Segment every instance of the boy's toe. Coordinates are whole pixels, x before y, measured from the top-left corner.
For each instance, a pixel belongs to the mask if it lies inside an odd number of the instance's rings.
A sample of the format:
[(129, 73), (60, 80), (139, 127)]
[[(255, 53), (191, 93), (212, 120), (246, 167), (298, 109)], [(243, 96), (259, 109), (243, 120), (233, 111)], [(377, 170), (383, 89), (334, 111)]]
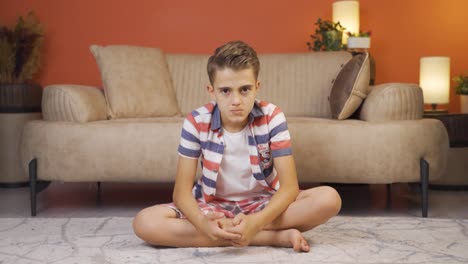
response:
[(310, 247), (307, 241), (305, 240), (303, 240), (302, 244), (301, 242), (302, 246), (302, 251), (307, 252), (311, 251), (310, 250)]

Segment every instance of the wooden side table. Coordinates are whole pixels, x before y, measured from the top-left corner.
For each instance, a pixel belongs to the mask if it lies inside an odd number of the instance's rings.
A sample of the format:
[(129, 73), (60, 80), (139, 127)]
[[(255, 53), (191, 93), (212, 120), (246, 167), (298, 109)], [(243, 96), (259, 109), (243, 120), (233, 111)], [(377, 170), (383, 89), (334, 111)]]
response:
[(29, 182), (29, 178), (27, 173), (23, 169), (20, 162), (20, 145), (23, 128), (25, 123), (31, 120), (41, 119), (42, 115), (41, 112), (26, 112), (24, 113), (0, 113), (0, 187), (16, 187), (27, 186)]
[(29, 185), (29, 177), (20, 164), (20, 146), (23, 128), (28, 121), (42, 118), (41, 110), (42, 92), (42, 88), (39, 84), (27, 82), (18, 84), (0, 84), (0, 187), (20, 187)]
[(440, 113), (425, 113), (423, 118), (433, 118), (442, 121), (447, 130), (450, 144), (449, 154), (447, 168), (441, 178), (430, 182), (430, 189), (453, 190), (468, 190), (468, 114)]

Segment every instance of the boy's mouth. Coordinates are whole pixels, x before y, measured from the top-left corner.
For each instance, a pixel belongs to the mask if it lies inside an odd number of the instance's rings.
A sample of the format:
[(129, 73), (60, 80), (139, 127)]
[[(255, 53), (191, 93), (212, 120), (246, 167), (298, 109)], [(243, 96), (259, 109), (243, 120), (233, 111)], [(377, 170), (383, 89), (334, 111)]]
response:
[(243, 111), (238, 109), (233, 109), (235, 110), (231, 110), (231, 113), (235, 115), (239, 115), (242, 114)]

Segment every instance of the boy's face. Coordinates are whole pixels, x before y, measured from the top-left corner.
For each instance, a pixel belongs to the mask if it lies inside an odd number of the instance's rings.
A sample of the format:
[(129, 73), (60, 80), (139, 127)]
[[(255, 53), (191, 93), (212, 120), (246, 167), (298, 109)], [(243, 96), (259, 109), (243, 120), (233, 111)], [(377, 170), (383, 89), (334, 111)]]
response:
[(252, 69), (239, 70), (237, 71), (229, 68), (225, 68), (216, 72), (215, 78), (213, 84), (208, 86), (208, 91), (212, 99), (216, 101), (221, 114), (222, 123), (224, 128), (230, 132), (237, 132), (242, 130), (247, 124), (248, 120), (248, 116), (254, 105), (257, 93), (260, 87), (260, 83), (256, 79)]

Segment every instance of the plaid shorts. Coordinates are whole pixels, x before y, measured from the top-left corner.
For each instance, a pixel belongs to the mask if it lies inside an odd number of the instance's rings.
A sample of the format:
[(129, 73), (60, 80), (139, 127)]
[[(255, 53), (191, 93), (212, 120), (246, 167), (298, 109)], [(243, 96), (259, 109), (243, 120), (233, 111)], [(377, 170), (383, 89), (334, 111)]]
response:
[[(256, 197), (243, 200), (239, 201), (231, 201), (216, 199), (208, 203), (203, 201), (197, 200), (199, 208), (205, 215), (211, 212), (220, 212), (224, 214), (226, 218), (234, 218), (237, 214), (242, 213), (246, 215), (258, 212), (265, 208), (272, 196), (268, 196), (264, 197)], [(166, 204), (161, 204), (162, 206), (166, 206), (173, 209), (176, 213), (178, 218), (186, 218), (180, 210), (176, 207), (174, 203), (168, 203)]]

